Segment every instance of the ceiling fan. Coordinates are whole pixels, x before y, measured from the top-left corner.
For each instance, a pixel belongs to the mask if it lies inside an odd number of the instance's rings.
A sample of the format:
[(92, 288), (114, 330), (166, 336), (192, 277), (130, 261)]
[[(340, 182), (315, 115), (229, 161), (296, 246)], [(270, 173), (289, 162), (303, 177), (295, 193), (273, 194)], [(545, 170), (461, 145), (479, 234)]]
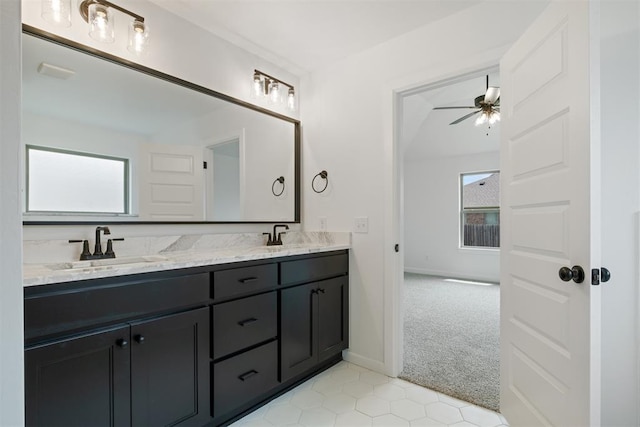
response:
[(434, 110), (455, 109), (474, 109), (475, 111), (465, 115), (450, 123), (451, 126), (459, 123), (480, 113), (475, 122), (476, 126), (481, 125), (488, 122), (491, 125), (500, 120), (500, 87), (489, 87), (489, 77), (487, 74), (486, 79), (486, 90), (485, 94), (476, 97), (474, 101), (474, 106), (457, 106), (435, 107)]

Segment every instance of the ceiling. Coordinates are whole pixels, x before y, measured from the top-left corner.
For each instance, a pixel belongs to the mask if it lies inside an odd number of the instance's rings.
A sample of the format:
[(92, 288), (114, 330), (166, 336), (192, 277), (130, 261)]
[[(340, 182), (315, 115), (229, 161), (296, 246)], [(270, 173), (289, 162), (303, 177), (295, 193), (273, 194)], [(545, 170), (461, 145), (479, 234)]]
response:
[[(469, 109), (441, 110), (432, 110), (437, 106), (473, 106), (475, 97), (484, 94), (486, 87), (486, 75), (481, 73), (433, 88), (426, 88), (403, 98), (403, 119), (401, 135), (401, 146), (407, 159), (417, 160), (427, 158), (468, 155), (499, 150), (499, 123), (492, 125), (475, 126), (473, 117), (454, 125), (448, 124), (473, 110)], [(498, 70), (489, 73), (489, 86), (500, 86)]]
[(149, 0), (161, 7), (297, 75), (302, 75), (321, 67), (377, 45), (390, 39), (480, 3), (481, 0), (438, 1), (434, 0), (288, 0)]

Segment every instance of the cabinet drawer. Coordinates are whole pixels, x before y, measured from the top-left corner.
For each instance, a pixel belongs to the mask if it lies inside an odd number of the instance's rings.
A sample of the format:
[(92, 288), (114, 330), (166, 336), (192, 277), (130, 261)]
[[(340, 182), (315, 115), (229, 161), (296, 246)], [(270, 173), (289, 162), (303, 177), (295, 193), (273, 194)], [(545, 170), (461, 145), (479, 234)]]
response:
[(212, 297), (215, 299), (222, 299), (254, 292), (277, 285), (277, 263), (248, 267), (244, 267), (219, 271), (213, 273), (213, 293)]
[(321, 279), (347, 274), (349, 263), (348, 254), (340, 254), (336, 255), (324, 256), (293, 261), (281, 262), (281, 284), (287, 284), (302, 283), (314, 281)]
[(213, 306), (213, 329), (214, 333), (213, 344), (213, 354), (216, 359), (277, 336), (277, 292), (263, 294)]
[(215, 363), (213, 371), (213, 405), (214, 417), (222, 415), (235, 409), (268, 391), (278, 385), (277, 376), (277, 340), (221, 362)]
[(209, 300), (210, 277), (208, 273), (202, 273), (161, 279), (129, 278), (114, 278), (99, 286), (81, 285), (76, 289), (62, 293), (45, 293), (25, 298), (25, 337), (28, 342), (34, 338), (79, 331), (91, 327), (111, 324), (160, 312), (207, 304)]

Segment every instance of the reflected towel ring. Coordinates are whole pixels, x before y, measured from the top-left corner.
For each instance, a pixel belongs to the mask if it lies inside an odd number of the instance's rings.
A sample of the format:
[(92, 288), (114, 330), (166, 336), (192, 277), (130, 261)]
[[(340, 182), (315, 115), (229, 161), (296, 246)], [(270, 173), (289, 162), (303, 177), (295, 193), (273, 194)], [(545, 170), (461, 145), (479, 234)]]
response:
[[(272, 192), (274, 196), (278, 197), (282, 195), (285, 189), (285, 179), (283, 176), (279, 176), (281, 177), (275, 179), (272, 185)], [(276, 193), (275, 188), (276, 183), (278, 183), (282, 184), (282, 188), (280, 192), (278, 193)]]
[[(315, 175), (313, 179), (312, 180), (312, 188), (316, 193), (320, 193), (324, 192), (327, 188), (328, 184), (328, 174), (326, 170), (322, 170), (322, 171)], [(315, 180), (319, 177), (325, 180), (325, 184), (323, 188), (321, 190), (317, 190), (315, 184)]]

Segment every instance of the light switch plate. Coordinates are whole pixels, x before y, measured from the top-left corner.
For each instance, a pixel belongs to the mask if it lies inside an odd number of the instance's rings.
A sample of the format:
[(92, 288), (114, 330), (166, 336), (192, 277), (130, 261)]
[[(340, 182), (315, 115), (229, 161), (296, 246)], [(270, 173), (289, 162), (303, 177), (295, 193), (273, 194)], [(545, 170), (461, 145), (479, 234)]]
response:
[(359, 233), (368, 233), (368, 217), (356, 217), (354, 220), (354, 232)]

